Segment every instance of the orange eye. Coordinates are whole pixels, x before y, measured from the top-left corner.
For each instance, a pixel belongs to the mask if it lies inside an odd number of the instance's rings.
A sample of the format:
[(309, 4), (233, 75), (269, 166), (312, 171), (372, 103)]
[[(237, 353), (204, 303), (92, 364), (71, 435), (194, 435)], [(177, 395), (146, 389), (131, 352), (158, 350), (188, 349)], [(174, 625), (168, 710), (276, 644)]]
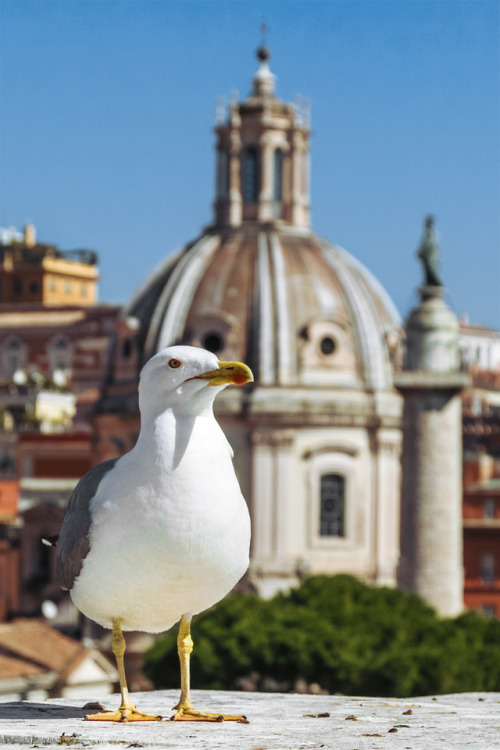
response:
[(174, 358), (169, 360), (168, 364), (170, 368), (175, 369), (179, 368), (181, 365), (182, 364), (180, 360)]

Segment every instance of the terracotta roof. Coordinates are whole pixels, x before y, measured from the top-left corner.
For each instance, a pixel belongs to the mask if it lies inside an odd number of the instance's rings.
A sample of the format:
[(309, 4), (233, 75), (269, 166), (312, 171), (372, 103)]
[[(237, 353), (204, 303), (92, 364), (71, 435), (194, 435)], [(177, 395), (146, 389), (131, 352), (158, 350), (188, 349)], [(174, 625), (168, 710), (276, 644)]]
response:
[(29, 619), (20, 619), (12, 622), (0, 624), (0, 678), (10, 676), (3, 671), (11, 672), (16, 669), (15, 661), (19, 662), (17, 676), (24, 674), (23, 669), (28, 669), (30, 674), (48, 671), (66, 672), (73, 663), (80, 661), (80, 657), (88, 651), (83, 645), (58, 632), (41, 620)]
[(500, 335), (500, 331), (496, 329), (478, 324), (473, 324), (463, 321), (459, 321), (460, 329), (461, 334), (470, 334), (490, 336), (493, 338), (498, 338)]
[(26, 677), (31, 677), (40, 674), (46, 674), (48, 670), (33, 663), (16, 657), (0, 653), (0, 680), (5, 680)]

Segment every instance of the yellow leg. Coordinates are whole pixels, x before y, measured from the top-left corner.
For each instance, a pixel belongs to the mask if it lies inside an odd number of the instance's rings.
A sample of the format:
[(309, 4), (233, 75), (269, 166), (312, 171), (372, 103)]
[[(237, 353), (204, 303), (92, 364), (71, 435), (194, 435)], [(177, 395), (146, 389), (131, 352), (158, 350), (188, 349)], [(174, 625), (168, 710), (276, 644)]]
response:
[(120, 621), (118, 618), (113, 621), (112, 648), (116, 660), (119, 677), (121, 696), (121, 705), (117, 711), (109, 711), (101, 713), (87, 715), (86, 719), (96, 721), (111, 721), (120, 722), (143, 721), (157, 721), (161, 720), (162, 716), (154, 716), (142, 713), (137, 710), (130, 700), (128, 690), (124, 666), (125, 640), (121, 628)]
[(194, 709), (190, 699), (190, 657), (193, 650), (193, 643), (190, 630), (190, 618), (183, 616), (180, 622), (177, 644), (180, 663), (181, 679), (181, 695), (178, 703), (173, 709), (177, 712), (171, 719), (175, 721), (200, 721), (211, 722), (234, 721), (241, 723), (249, 723), (245, 716), (239, 715), (229, 715), (225, 714), (204, 712)]

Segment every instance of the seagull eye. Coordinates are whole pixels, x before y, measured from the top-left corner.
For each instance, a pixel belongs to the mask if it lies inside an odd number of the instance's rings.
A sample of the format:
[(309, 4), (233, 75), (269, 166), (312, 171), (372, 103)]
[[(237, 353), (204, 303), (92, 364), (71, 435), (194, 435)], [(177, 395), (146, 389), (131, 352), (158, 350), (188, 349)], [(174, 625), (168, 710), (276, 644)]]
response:
[(181, 365), (182, 364), (180, 360), (174, 358), (169, 360), (168, 364), (170, 368), (175, 369), (179, 368)]

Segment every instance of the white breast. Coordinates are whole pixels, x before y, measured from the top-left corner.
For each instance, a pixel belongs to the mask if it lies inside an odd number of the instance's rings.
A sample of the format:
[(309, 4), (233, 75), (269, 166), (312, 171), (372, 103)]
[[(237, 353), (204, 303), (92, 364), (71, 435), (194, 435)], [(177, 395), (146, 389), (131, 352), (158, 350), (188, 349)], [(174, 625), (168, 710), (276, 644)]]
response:
[(92, 523), (90, 532), (91, 548), (71, 593), (76, 606), (92, 619), (109, 628), (114, 618), (120, 617), (123, 629), (158, 632), (168, 629), (184, 614), (195, 614), (213, 605), (231, 590), (247, 569), (249, 558), (250, 525), (248, 510), (235, 476), (228, 445), (222, 432), (213, 418), (197, 418), (187, 440), (177, 430), (177, 441), (172, 442), (168, 436), (175, 435), (169, 424), (155, 432), (151, 440), (142, 441), (105, 476), (91, 505)]

